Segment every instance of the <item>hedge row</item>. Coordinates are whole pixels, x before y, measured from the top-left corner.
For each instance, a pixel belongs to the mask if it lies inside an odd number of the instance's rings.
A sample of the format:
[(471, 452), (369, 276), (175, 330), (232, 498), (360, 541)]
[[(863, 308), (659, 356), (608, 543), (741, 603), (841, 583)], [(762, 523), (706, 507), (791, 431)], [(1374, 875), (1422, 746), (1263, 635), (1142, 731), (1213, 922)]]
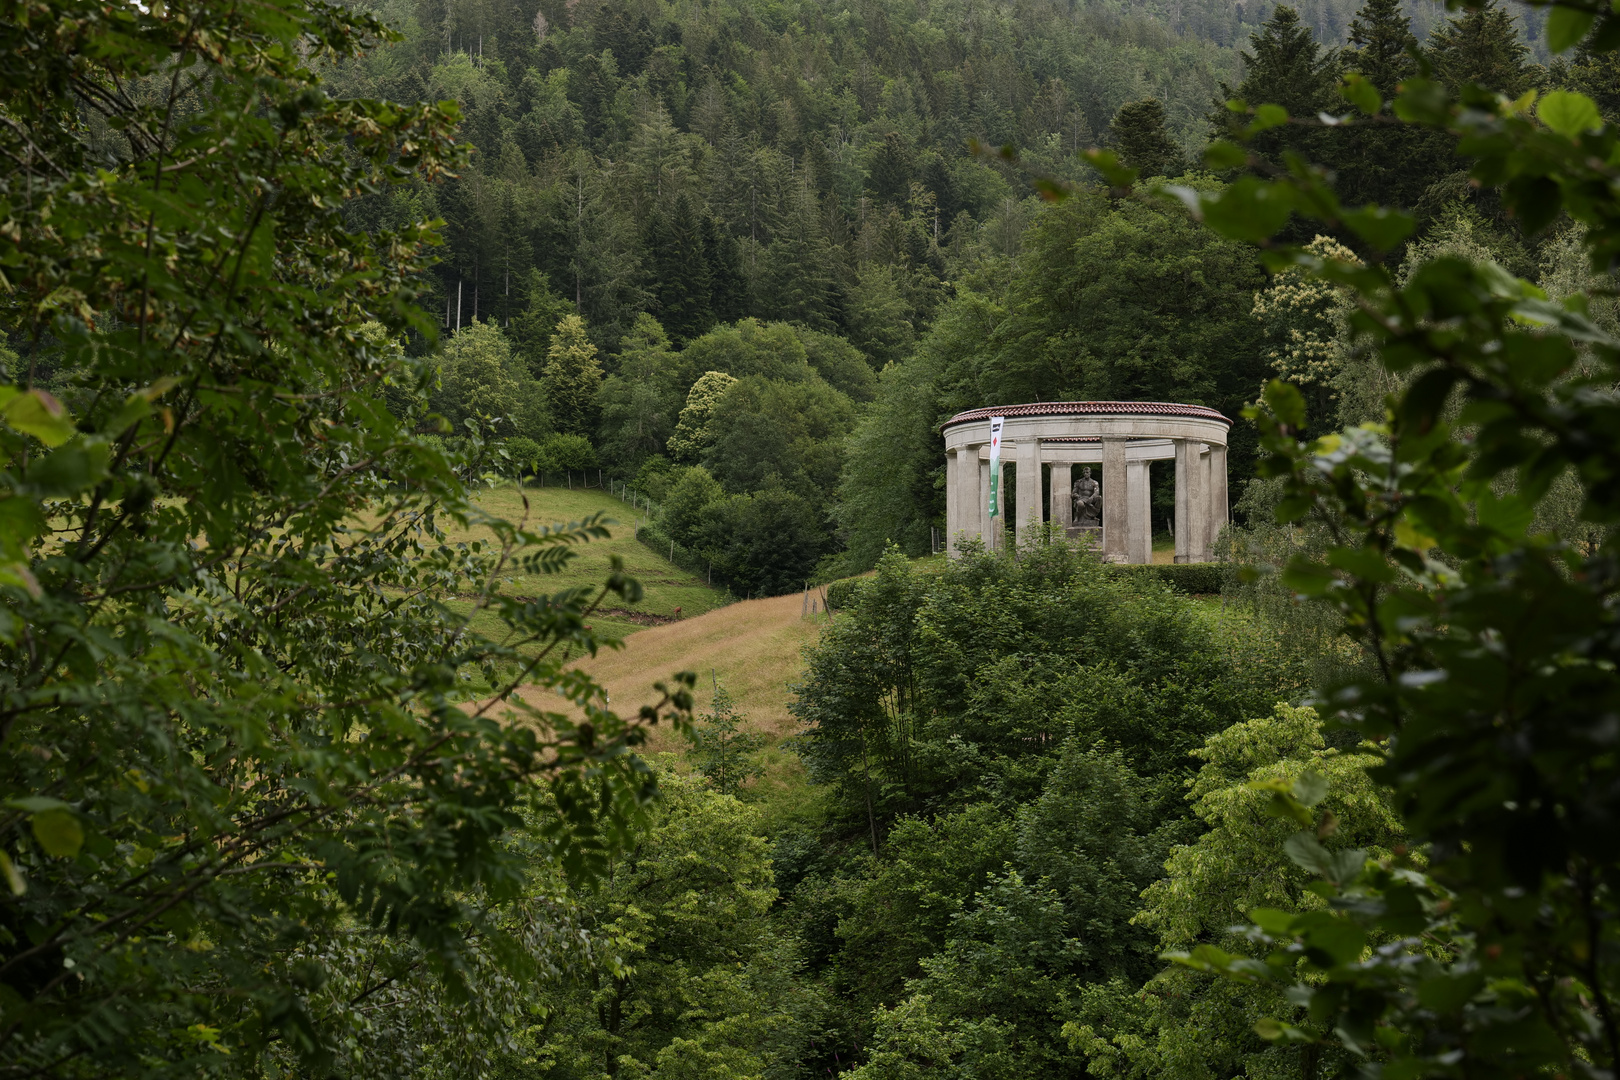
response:
[[(1107, 568), (1113, 573), (1156, 578), (1167, 583), (1176, 591), (1189, 595), (1208, 595), (1221, 593), (1227, 566), (1219, 562), (1194, 564), (1112, 564)], [(869, 579), (857, 577), (838, 580), (826, 586), (827, 604), (835, 610), (851, 607), (858, 597), (858, 593)]]
[(1193, 564), (1112, 564), (1109, 568), (1113, 573), (1127, 574), (1143, 577), (1155, 577), (1167, 583), (1176, 591), (1189, 595), (1220, 594), (1228, 567), (1220, 563), (1197, 563)]
[(859, 588), (863, 587), (867, 579), (858, 577), (838, 580), (827, 585), (825, 589), (826, 605), (834, 611), (852, 607), (857, 597)]

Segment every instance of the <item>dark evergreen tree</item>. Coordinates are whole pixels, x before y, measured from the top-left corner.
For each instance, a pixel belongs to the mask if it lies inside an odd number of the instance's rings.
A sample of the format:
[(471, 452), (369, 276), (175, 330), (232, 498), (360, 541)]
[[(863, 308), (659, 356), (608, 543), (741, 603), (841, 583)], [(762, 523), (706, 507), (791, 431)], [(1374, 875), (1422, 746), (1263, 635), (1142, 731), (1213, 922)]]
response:
[(1416, 72), (1416, 63), (1410, 52), (1418, 44), (1411, 31), (1411, 20), (1403, 11), (1401, 0), (1368, 0), (1352, 21), (1349, 32), (1349, 45), (1344, 54), (1345, 66), (1358, 72), (1372, 84), (1386, 102), (1394, 97), (1398, 84)]
[[(1432, 33), (1426, 47), (1438, 79), (1454, 89), (1471, 83), (1515, 98), (1545, 82), (1546, 71), (1529, 61), (1529, 53), (1512, 13), (1500, 7), (1497, 0), (1485, 0), (1482, 6), (1449, 18)], [(1427, 188), (1416, 208), (1421, 218), (1433, 220), (1449, 212), (1458, 202), (1469, 205), (1493, 230), (1516, 237), (1519, 227), (1507, 212), (1496, 189), (1483, 189), (1468, 176), (1466, 161), (1450, 158), (1438, 178)]]
[(1431, 35), (1427, 50), (1439, 78), (1452, 87), (1474, 83), (1516, 98), (1542, 81), (1545, 72), (1528, 61), (1529, 52), (1512, 14), (1498, 6), (1497, 0), (1486, 0), (1483, 5), (1450, 18)]
[[(1240, 53), (1245, 76), (1236, 88), (1221, 83), (1221, 98), (1213, 118), (1218, 134), (1226, 134), (1244, 121), (1225, 107), (1226, 100), (1240, 99), (1252, 107), (1268, 104), (1283, 106), (1291, 117), (1310, 118), (1340, 103), (1335, 89), (1341, 58), (1336, 50), (1325, 49), (1291, 6), (1278, 6), (1259, 32), (1250, 36), (1251, 51)], [(1317, 129), (1286, 126), (1263, 132), (1252, 143), (1254, 150), (1273, 160), (1290, 148), (1308, 154), (1315, 148)]]
[(654, 313), (675, 344), (680, 345), (706, 332), (715, 322), (711, 301), (712, 279), (709, 260), (705, 251), (702, 226), (689, 198), (684, 193), (679, 195), (668, 213), (655, 209), (648, 218), (642, 233), (647, 252), (648, 290), (654, 299)]
[[(1417, 204), (1431, 184), (1455, 167), (1450, 137), (1405, 126), (1378, 122), (1359, 122), (1353, 126), (1326, 134), (1323, 158), (1339, 172), (1341, 195), (1349, 202), (1411, 207)], [(1417, 63), (1411, 52), (1417, 44), (1400, 0), (1367, 0), (1352, 22), (1343, 64), (1366, 78), (1382, 97), (1386, 114), (1401, 82), (1417, 73)]]
[(924, 187), (934, 195), (940, 222), (949, 223), (964, 208), (955, 182), (945, 161), (937, 154), (929, 154), (922, 167), (921, 181)]
[(1563, 69), (1557, 82), (1568, 88), (1585, 94), (1594, 100), (1607, 123), (1620, 122), (1620, 54), (1613, 52), (1593, 52), (1584, 43), (1575, 55), (1574, 61)]
[(766, 273), (761, 293), (754, 298), (756, 313), (762, 318), (796, 322), (818, 330), (835, 331), (837, 327), (835, 311), (839, 308), (835, 267), (837, 254), (827, 239), (814, 193), (807, 182), (802, 189), (794, 190), (789, 208), (768, 250)]
[(870, 163), (868, 187), (878, 199), (893, 202), (903, 202), (908, 195), (914, 167), (913, 155), (902, 137), (897, 132), (890, 132), (874, 152)]
[(1185, 168), (1181, 149), (1168, 134), (1164, 107), (1158, 100), (1149, 98), (1122, 106), (1111, 123), (1110, 129), (1113, 145), (1121, 161), (1145, 177), (1178, 175)]
[(710, 307), (717, 321), (727, 323), (746, 317), (749, 309), (748, 283), (743, 271), (737, 239), (721, 229), (713, 217), (705, 215), (700, 225), (710, 278)]
[(508, 330), (514, 354), (521, 358), (534, 378), (543, 378), (550, 341), (562, 319), (575, 311), (575, 305), (554, 291), (550, 278), (543, 272), (531, 269), (524, 277), (520, 290), (525, 302), (523, 308), (515, 313)]
[(569, 77), (569, 95), (579, 107), (588, 139), (601, 139), (606, 135), (608, 115), (618, 83), (614, 61), (589, 54), (577, 62)]
[(655, 43), (649, 19), (632, 11), (620, 0), (615, 0), (598, 8), (593, 19), (592, 33), (597, 50), (611, 49), (621, 74), (632, 76), (641, 71)]

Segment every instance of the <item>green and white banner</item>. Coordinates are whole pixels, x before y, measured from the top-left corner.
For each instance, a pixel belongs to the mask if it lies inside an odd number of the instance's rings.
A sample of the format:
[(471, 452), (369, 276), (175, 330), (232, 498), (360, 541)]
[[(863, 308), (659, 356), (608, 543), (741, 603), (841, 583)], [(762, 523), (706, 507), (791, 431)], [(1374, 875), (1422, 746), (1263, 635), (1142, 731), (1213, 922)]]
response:
[(993, 519), (999, 515), (1001, 476), (1001, 442), (1004, 417), (991, 417), (990, 422), (991, 427), (990, 450), (990, 474), (988, 504), (988, 516)]

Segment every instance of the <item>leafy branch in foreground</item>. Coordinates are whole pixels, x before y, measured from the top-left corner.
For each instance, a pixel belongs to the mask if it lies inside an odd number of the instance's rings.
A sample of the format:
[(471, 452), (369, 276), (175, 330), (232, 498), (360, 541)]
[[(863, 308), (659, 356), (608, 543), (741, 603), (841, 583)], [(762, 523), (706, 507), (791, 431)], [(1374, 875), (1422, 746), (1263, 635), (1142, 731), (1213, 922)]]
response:
[[(239, 6), (10, 0), (0, 13), (0, 233), (0, 328), (25, 344), (17, 382), (0, 387), (0, 833), (0, 1076), (260, 1075), (291, 1067), (405, 1076), (452, 1058), (474, 1068), (499, 1048), (495, 1024), (523, 979), (564, 964), (582, 947), (564, 911), (531, 895), (537, 860), (588, 879), (641, 823), (656, 780), (634, 755), (649, 724), (690, 715), (692, 677), (678, 677), (637, 718), (616, 717), (598, 686), (563, 662), (598, 647), (588, 615), (606, 595), (634, 602), (640, 587), (616, 566), (601, 588), (513, 598), (493, 578), (511, 561), (537, 573), (560, 570), (602, 522), (542, 530), (481, 515), (448, 459), (417, 431), (430, 374), (386, 343), (411, 320), (411, 288), (436, 240), (434, 221), (364, 236), (345, 226), (345, 201), (459, 166), (455, 106), (330, 100), (308, 65), (387, 37), (372, 17), (305, 0)], [(460, 1037), (397, 1039), (385, 1011), (413, 1001), (458, 1004)], [(503, 626), (497, 642), (440, 598), (474, 595), (474, 614)], [(487, 528), (494, 545), (446, 543), (444, 522)], [(561, 694), (573, 715), (540, 709), (521, 697), (527, 686)], [(417, 405), (401, 420), (383, 402), (401, 392)]]
[[(1182, 963), (1283, 988), (1299, 1012), (1263, 1023), (1264, 1036), (1350, 1050), (1366, 1076), (1609, 1076), (1620, 1063), (1616, 818), (1620, 698), (1615, 527), (1620, 510), (1620, 345), (1586, 317), (1584, 295), (1557, 304), (1492, 263), (1436, 257), (1401, 283), (1376, 259), (1360, 264), (1280, 247), (1266, 253), (1274, 269), (1293, 265), (1354, 293), (1351, 333), (1398, 381), (1383, 422), (1317, 438), (1304, 433), (1305, 405), (1296, 387), (1274, 382), (1253, 412), (1268, 456), (1262, 471), (1284, 483), (1280, 520), (1317, 519), (1332, 539), (1321, 560), (1295, 559), (1282, 578), (1297, 594), (1333, 607), (1370, 659), (1367, 672), (1323, 691), (1326, 709), (1382, 747), (1374, 777), (1387, 785), (1426, 863), (1320, 856), (1304, 832), (1289, 854), (1316, 873), (1329, 910), (1300, 915), (1254, 910), (1249, 933), (1265, 959), (1195, 949)], [(1605, 274), (1620, 250), (1620, 140), (1589, 98), (1565, 90), (1511, 100), (1470, 85), (1454, 98), (1431, 80), (1407, 79), (1390, 107), (1397, 121), (1453, 133), (1478, 185), (1495, 190), (1526, 231), (1541, 230), (1564, 214), (1582, 226), (1593, 269)], [(1264, 244), (1296, 213), (1385, 251), (1411, 234), (1411, 218), (1377, 206), (1342, 207), (1324, 172), (1293, 156), (1280, 176), (1241, 178), (1221, 192), (1177, 192), (1212, 229)], [(1556, 44), (1610, 52), (1620, 40), (1620, 19), (1609, 10), (1558, 4), (1549, 19)], [(1569, 475), (1584, 493), (1583, 517), (1598, 528), (1577, 542), (1532, 529), (1534, 507), (1558, 478)], [(1343, 92), (1364, 114), (1381, 116), (1384, 104), (1363, 80), (1349, 78)], [(1313, 792), (1278, 791), (1279, 808), (1308, 824)], [(1248, 134), (1291, 118), (1261, 105)], [(1240, 164), (1243, 148), (1217, 144), (1211, 157)]]

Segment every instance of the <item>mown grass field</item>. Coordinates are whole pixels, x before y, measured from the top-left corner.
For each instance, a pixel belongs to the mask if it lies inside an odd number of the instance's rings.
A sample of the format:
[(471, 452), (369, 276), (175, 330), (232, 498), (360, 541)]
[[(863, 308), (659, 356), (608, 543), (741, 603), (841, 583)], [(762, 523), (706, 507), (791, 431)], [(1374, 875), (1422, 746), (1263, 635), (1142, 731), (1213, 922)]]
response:
[[(781, 743), (796, 730), (788, 706), (803, 666), (801, 650), (818, 637), (827, 617), (822, 613), (805, 614), (802, 593), (758, 600), (736, 602), (695, 618), (642, 629), (623, 640), (622, 646), (577, 662), (608, 691), (611, 707), (623, 716), (657, 700), (653, 684), (685, 669), (699, 674), (695, 703), (699, 714), (711, 708), (716, 686), (725, 686), (746, 718), (744, 726), (769, 738), (770, 744), (760, 757), (766, 773), (748, 787), (747, 797), (773, 806), (797, 806), (805, 797), (802, 764)], [(670, 729), (654, 730), (647, 753), (681, 753), (686, 742)], [(542, 708), (560, 709), (561, 699), (535, 688), (528, 699)]]
[[(514, 521), (527, 521), (530, 527), (577, 523), (598, 512), (611, 519), (610, 538), (579, 545), (576, 557), (558, 574), (528, 574), (515, 570), (502, 576), (505, 591), (517, 596), (537, 596), (566, 588), (596, 586), (606, 579), (612, 555), (623, 559), (626, 571), (641, 583), (646, 593), (640, 603), (630, 605), (615, 597), (607, 599), (592, 625), (603, 637), (620, 638), (648, 626), (702, 614), (725, 604), (727, 595), (663, 559), (635, 538), (637, 513), (629, 504), (601, 490), (509, 485), (488, 491), (477, 500), (487, 512)], [(445, 531), (448, 543), (492, 540), (491, 531), (481, 527), (462, 529), (452, 526)], [(478, 616), (472, 623), (477, 630), (493, 633), (500, 629), (494, 617)], [(448, 601), (452, 610), (471, 610), (471, 601)]]

